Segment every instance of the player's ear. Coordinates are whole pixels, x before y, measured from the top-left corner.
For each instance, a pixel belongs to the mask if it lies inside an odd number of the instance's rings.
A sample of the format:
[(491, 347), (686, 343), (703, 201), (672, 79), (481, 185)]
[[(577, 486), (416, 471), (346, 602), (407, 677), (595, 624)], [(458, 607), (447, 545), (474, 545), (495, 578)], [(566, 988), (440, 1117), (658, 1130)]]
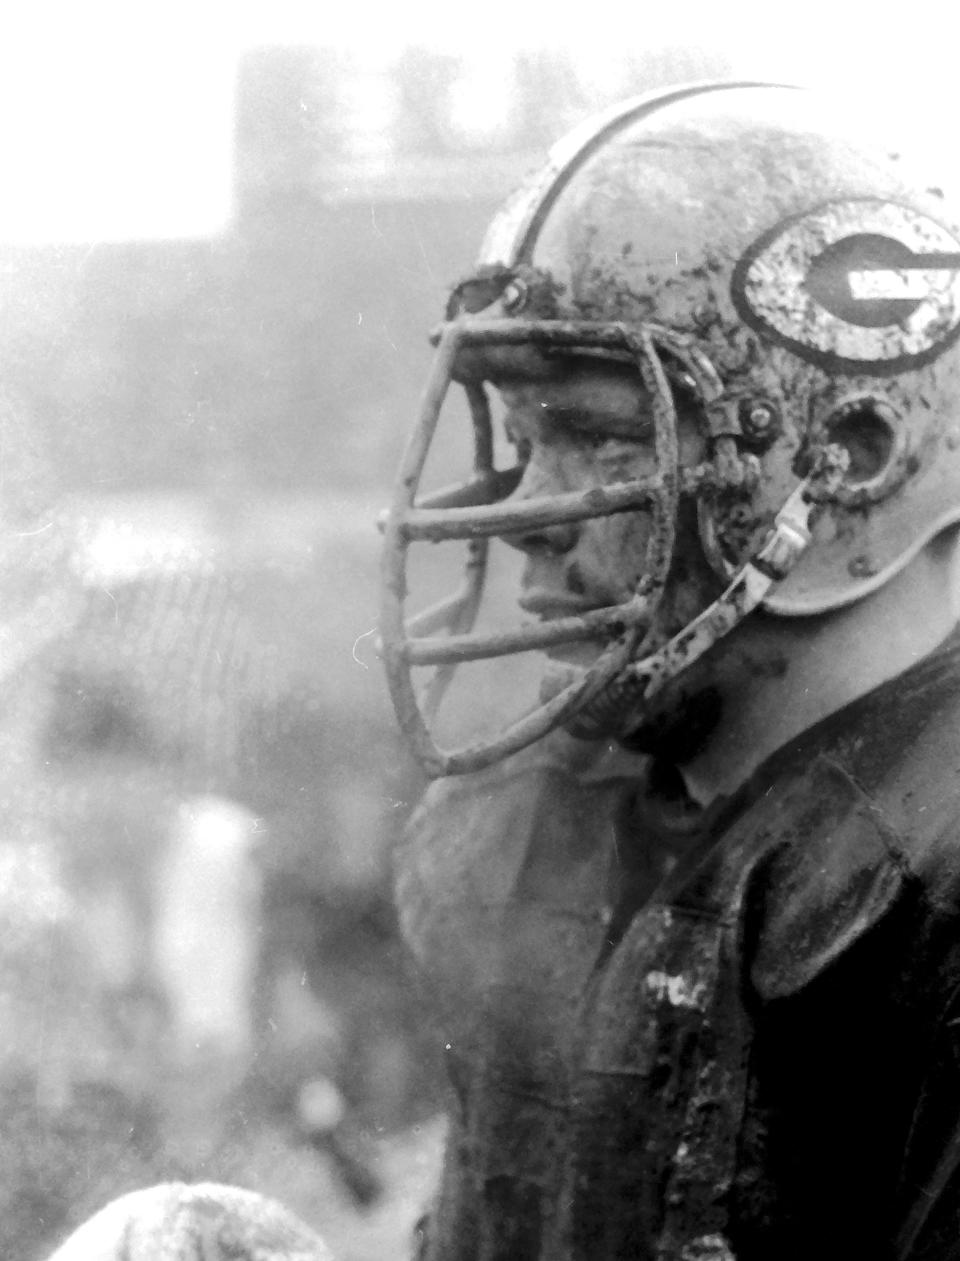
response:
[(907, 471), (903, 437), (905, 430), (903, 421), (888, 400), (866, 393), (841, 400), (827, 413), (818, 427), (824, 440), (843, 448), (849, 456), (849, 463), (838, 498), (847, 504), (876, 502), (885, 497), (898, 484)]

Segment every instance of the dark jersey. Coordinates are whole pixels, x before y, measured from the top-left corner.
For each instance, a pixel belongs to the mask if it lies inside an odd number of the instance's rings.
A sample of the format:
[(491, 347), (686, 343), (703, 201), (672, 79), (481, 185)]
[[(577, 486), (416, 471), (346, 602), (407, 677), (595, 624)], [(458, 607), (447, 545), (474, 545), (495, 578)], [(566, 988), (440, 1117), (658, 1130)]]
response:
[(826, 721), (773, 757), (738, 793), (695, 820), (662, 795), (662, 768), (630, 778), (576, 771), (561, 740), (470, 779), (431, 787), (399, 855), (399, 899), (406, 934), (439, 998), (455, 1098), (442, 1188), (422, 1248), (429, 1261), (807, 1261), (960, 1259), (960, 653), (953, 642), (945, 650)]

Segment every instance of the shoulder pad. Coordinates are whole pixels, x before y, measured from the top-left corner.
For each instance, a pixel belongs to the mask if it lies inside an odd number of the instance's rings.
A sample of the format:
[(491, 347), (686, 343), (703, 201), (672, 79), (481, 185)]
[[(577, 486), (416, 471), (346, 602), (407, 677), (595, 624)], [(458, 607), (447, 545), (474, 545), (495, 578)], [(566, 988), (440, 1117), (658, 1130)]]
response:
[(839, 766), (821, 756), (779, 806), (777, 822), (781, 840), (758, 876), (760, 919), (751, 967), (751, 981), (762, 999), (777, 999), (799, 991), (861, 939), (893, 906), (910, 876), (895, 836), (869, 798)]

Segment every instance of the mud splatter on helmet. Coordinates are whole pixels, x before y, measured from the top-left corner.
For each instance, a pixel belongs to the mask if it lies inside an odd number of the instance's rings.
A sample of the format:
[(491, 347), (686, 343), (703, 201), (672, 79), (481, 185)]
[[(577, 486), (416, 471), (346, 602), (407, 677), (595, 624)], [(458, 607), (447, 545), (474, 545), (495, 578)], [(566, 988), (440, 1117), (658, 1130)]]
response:
[[(478, 770), (561, 725), (587, 736), (616, 729), (609, 715), (637, 708), (758, 606), (782, 617), (803, 617), (841, 608), (881, 587), (960, 511), (960, 228), (941, 191), (914, 175), (902, 157), (851, 135), (817, 100), (802, 90), (758, 84), (705, 84), (628, 100), (559, 142), (545, 166), (509, 201), (490, 226), (475, 273), (455, 289), (439, 332), (433, 374), (401, 469), (386, 526), (381, 634), (388, 677), (399, 719), (429, 774)], [(535, 355), (586, 354), (633, 362), (652, 403), (657, 475), (538, 499), (509, 499), (520, 471), (494, 468), (490, 412), (484, 385), (504, 348)], [(630, 601), (616, 607), (496, 634), (471, 634), (481, 599), (488, 541), (512, 531), (628, 511), (649, 512), (653, 521), (644, 576)], [(592, 636), (608, 645), (568, 686), (489, 741), (445, 752), (436, 745), (427, 714), (458, 662), (536, 649)], [(678, 505), (685, 496), (695, 499), (700, 545), (718, 580), (719, 596), (667, 644), (650, 639), (652, 612), (671, 579)], [(452, 382), (466, 389), (475, 430), (473, 477), (439, 495), (417, 499), (421, 474)], [(470, 539), (466, 581), (458, 595), (409, 622), (405, 613), (407, 552), (413, 542)], [(693, 469), (679, 465), (676, 432), (678, 390), (695, 400), (708, 459)], [(435, 665), (427, 704), (415, 695), (411, 667)]]

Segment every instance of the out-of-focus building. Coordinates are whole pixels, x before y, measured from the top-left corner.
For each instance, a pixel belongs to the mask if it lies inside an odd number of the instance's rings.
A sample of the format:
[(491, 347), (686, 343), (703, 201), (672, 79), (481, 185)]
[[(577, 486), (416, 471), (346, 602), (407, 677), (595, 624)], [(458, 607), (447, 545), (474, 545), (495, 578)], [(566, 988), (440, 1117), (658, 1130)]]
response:
[[(9, 1085), (43, 1181), (42, 1211), (53, 1224), (121, 1189), (92, 1156), (96, 1177), (57, 1182), (64, 1116), (74, 1148), (115, 1150), (84, 1109), (109, 1081), (118, 1128), (141, 1104), (183, 1099), (182, 1115), (216, 1145), (212, 1114), (227, 1128), (237, 1120), (222, 1096), (239, 1075), (198, 1073), (193, 1096), (166, 1080), (195, 1043), (217, 1046), (235, 1063), (254, 1048), (260, 1098), (293, 1118), (304, 1082), (329, 1081), (349, 1120), (370, 1130), (400, 1127), (436, 1103), (431, 1047), (393, 928), (388, 847), (421, 785), (396, 737), (374, 648), (378, 538), (373, 524), (415, 409), (430, 352), (426, 336), (498, 202), (541, 155), (544, 144), (594, 107), (677, 76), (723, 72), (721, 59), (693, 66), (662, 54), (608, 61), (602, 74), (564, 53), (506, 52), (485, 60), (414, 47), (390, 57), (286, 46), (249, 51), (240, 67), (234, 144), (235, 206), (231, 224), (215, 237), (0, 247), (0, 377), (10, 421), (0, 418), (4, 488), (0, 488), (0, 750), (0, 866), (53, 890), (31, 940), (7, 955), (0, 1001), (12, 1033), (0, 1055), (0, 1096)], [(10, 1189), (1, 1218), (15, 1223), (39, 1212), (25, 1203), (39, 1177), (0, 1143)], [(211, 936), (199, 908), (186, 924), (187, 888), (210, 914), (221, 896), (221, 926), (205, 956), (196, 934)], [(220, 977), (223, 1002), (203, 1012), (202, 985)], [(23, 1255), (20, 1238), (0, 1231), (0, 1252)], [(147, 1146), (124, 1176), (143, 1180)]]

